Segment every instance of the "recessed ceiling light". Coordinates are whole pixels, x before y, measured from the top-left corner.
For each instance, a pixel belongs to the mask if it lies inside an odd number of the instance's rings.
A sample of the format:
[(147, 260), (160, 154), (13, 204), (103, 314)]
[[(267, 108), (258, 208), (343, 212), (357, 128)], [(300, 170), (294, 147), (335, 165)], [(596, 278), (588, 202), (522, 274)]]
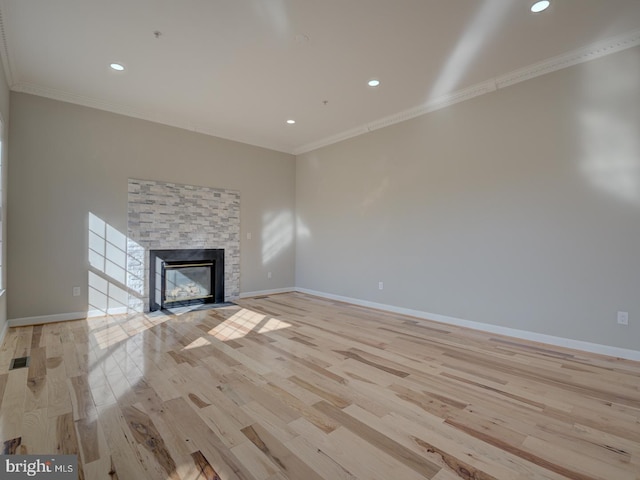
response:
[(113, 70), (119, 71), (123, 71), (125, 68), (122, 64), (116, 63), (111, 63), (110, 66)]
[(285, 122), (288, 124), (292, 125), (296, 123), (296, 121), (292, 119), (289, 119)]
[(371, 87), (376, 87), (380, 85), (380, 81), (376, 79), (373, 79), (368, 81), (368, 85)]
[(534, 13), (538, 13), (543, 11), (547, 9), (550, 5), (550, 1), (548, 0), (542, 0), (535, 2), (531, 7), (531, 11)]

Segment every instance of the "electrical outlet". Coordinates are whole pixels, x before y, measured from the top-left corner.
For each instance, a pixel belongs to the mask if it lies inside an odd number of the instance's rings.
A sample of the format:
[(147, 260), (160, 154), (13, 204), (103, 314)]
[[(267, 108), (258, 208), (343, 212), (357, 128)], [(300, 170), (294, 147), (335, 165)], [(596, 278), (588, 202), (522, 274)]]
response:
[(378, 286), (379, 290), (383, 290), (384, 286), (383, 287), (383, 282), (379, 282)]
[(618, 313), (617, 311), (617, 323), (621, 325), (628, 325), (628, 312), (623, 312), (619, 311)]
[(272, 278), (272, 272), (268, 272), (267, 276), (269, 280), (270, 279)]
[(72, 295), (75, 297), (77, 297), (81, 295), (81, 291), (80, 287), (73, 287), (72, 290)]

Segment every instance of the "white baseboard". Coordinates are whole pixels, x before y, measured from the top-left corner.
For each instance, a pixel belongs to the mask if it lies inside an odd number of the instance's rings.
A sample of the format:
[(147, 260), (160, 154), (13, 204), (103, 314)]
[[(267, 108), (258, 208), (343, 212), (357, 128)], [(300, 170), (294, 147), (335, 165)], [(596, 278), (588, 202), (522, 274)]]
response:
[(259, 296), (277, 294), (282, 293), (286, 293), (296, 291), (295, 287), (286, 287), (284, 288), (258, 291), (250, 292), (246, 292), (240, 293), (239, 298), (246, 298)]
[(70, 313), (67, 313), (48, 315), (29, 317), (25, 317), (13, 319), (9, 319), (8, 322), (9, 327), (14, 327), (35, 325), (58, 322), (63, 321), (84, 319), (87, 318), (87, 312), (74, 312)]
[(557, 346), (636, 361), (640, 361), (640, 351), (616, 347), (538, 333), (468, 320), (399, 307), (347, 297), (301, 288), (296, 287), (295, 291), (329, 299), (401, 314), (438, 322), (512, 337)]

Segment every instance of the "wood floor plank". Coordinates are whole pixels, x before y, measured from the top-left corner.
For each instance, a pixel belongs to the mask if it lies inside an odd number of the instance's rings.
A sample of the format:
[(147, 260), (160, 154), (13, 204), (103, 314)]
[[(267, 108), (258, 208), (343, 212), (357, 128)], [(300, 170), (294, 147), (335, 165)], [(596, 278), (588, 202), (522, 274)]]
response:
[(323, 443), (316, 441), (320, 452), (335, 460), (345, 471), (359, 479), (384, 480), (392, 478), (401, 478), (405, 480), (423, 480), (430, 477), (424, 475), (385, 452), (378, 449), (374, 445), (348, 429), (341, 427), (329, 434), (327, 441)]
[(42, 325), (36, 325), (32, 327), (31, 348), (32, 349), (36, 348), (41, 347), (42, 333)]
[(207, 460), (205, 456), (199, 451), (192, 453), (192, 457), (198, 469), (202, 476), (202, 480), (222, 480), (218, 474), (213, 468)]
[(32, 347), (30, 350), (30, 361), (28, 369), (29, 369), (29, 378), (40, 378), (46, 376), (46, 352), (44, 348), (40, 347)]
[[(112, 462), (109, 462), (109, 475), (116, 475), (121, 479), (138, 479), (142, 480), (151, 479), (141, 462), (140, 456), (137, 447), (137, 442), (133, 439), (133, 435), (125, 421), (122, 413), (117, 405), (109, 405), (97, 407), (99, 420), (101, 429), (104, 433), (105, 438), (110, 451)], [(106, 466), (104, 463), (100, 466), (103, 473)]]
[(49, 418), (46, 407), (39, 409), (35, 409), (25, 413), (23, 419), (21, 443), (28, 454), (40, 454), (57, 452), (57, 435), (56, 426), (57, 418)]
[(23, 327), (19, 328), (19, 332), (17, 338), (14, 354), (13, 353), (14, 358), (26, 357), (30, 355), (31, 343), (31, 338), (33, 330), (33, 327)]
[(232, 448), (247, 441), (241, 434), (241, 429), (251, 422), (251, 419), (246, 416), (244, 411), (238, 408), (225, 408), (225, 402), (220, 402), (200, 408), (197, 413), (212, 431), (217, 434), (227, 447)]
[(432, 478), (440, 470), (439, 466), (409, 450), (375, 429), (353, 417), (325, 401), (321, 401), (314, 405), (315, 408), (332, 418), (340, 424), (369, 443), (378, 448), (427, 478)]
[[(284, 444), (290, 450), (324, 478), (329, 478), (337, 480), (355, 480), (358, 478), (346, 468), (325, 452), (309, 439), (305, 436), (301, 435)], [(301, 431), (309, 431), (305, 429)]]
[(339, 424), (327, 416), (303, 402), (286, 390), (275, 384), (269, 383), (266, 388), (273, 395), (277, 397), (280, 401), (305, 418), (315, 426), (326, 433), (330, 433), (337, 428)]
[(21, 436), (22, 424), (25, 408), (25, 396), (27, 388), (28, 370), (25, 368), (11, 371), (8, 375), (0, 410), (0, 439), (4, 441)]
[(19, 450), (18, 450), (21, 445), (22, 440), (21, 436), (16, 438), (7, 440), (3, 442), (2, 455), (13, 455), (18, 454)]
[(156, 466), (160, 467), (160, 471), (163, 478), (175, 480), (179, 480), (176, 470), (176, 465), (161, 436), (157, 430), (153, 422), (146, 413), (132, 406), (126, 406), (122, 408), (122, 413), (135, 439), (140, 447), (146, 449), (151, 455), (153, 461), (153, 465), (147, 465), (148, 470), (153, 471)]
[[(499, 479), (519, 478), (537, 480), (555, 480), (568, 478), (545, 469), (520, 457), (491, 444), (469, 435), (445, 423), (440, 419), (431, 415), (426, 415), (417, 419), (409, 420), (407, 416), (400, 413), (393, 413), (381, 419), (391, 430), (398, 433), (391, 437), (401, 436), (410, 438), (418, 448), (423, 449), (423, 453), (435, 463), (443, 465), (443, 469), (449, 470), (450, 460), (446, 461), (439, 452), (443, 452), (470, 465), (475, 470)], [(437, 451), (428, 446), (437, 447)]]
[(67, 383), (67, 379), (63, 362), (61, 357), (52, 357), (47, 360), (47, 375), (46, 379), (48, 404), (48, 413), (51, 418), (66, 414), (71, 413), (73, 408), (70, 398), (69, 387)]
[(87, 417), (81, 418), (75, 421), (75, 425), (80, 445), (83, 463), (87, 464), (98, 461), (101, 457), (101, 441), (97, 414), (93, 417)]
[(322, 477), (296, 456), (277, 439), (272, 435), (261, 425), (257, 423), (242, 429), (244, 435), (268, 458), (290, 478), (296, 478), (312, 480), (321, 480)]
[(215, 471), (225, 479), (250, 479), (254, 478), (247, 469), (237, 458), (218, 436), (207, 427), (185, 399), (179, 398), (165, 402), (165, 408), (162, 414), (165, 421), (173, 421), (183, 436), (193, 447), (204, 454)]
[(568, 468), (559, 463), (556, 463), (546, 456), (538, 455), (524, 448), (519, 447), (502, 440), (496, 436), (488, 434), (481, 430), (453, 420), (447, 420), (446, 423), (461, 431), (477, 438), (483, 441), (544, 468), (569, 478), (577, 480), (592, 480), (596, 478), (586, 474), (580, 473), (581, 468)]
[(72, 411), (74, 420), (93, 418), (97, 415), (88, 379), (85, 375), (80, 375), (78, 376), (73, 376), (67, 379), (67, 387), (70, 395), (70, 399), (72, 406)]
[[(55, 453), (66, 455), (75, 455), (79, 457), (80, 451), (77, 434), (71, 413), (61, 415), (56, 418), (55, 435), (57, 443)], [(84, 480), (84, 468), (82, 462), (78, 462), (78, 480)]]
[(174, 460), (176, 465), (176, 472), (181, 479), (192, 479), (201, 478), (201, 465), (194, 463), (195, 459), (192, 455), (196, 446), (192, 445), (190, 441), (186, 441), (182, 432), (174, 421), (166, 421), (172, 418), (165, 416), (163, 410), (149, 411), (145, 411), (150, 417), (167, 448)]
[(280, 473), (280, 467), (273, 464), (270, 458), (266, 455), (253, 443), (244, 437), (246, 441), (232, 447), (231, 451), (245, 467), (246, 467), (256, 480), (264, 480), (273, 477), (275, 474)]
[(6, 386), (7, 384), (8, 378), (8, 374), (6, 373), (0, 375), (0, 408), (2, 407), (2, 403)]
[[(531, 436), (526, 438), (523, 444), (523, 449), (530, 454), (554, 463), (556, 466), (549, 469), (563, 473), (555, 468), (568, 460), (576, 466), (572, 469), (578, 474), (572, 472), (571, 475), (578, 479), (585, 478), (601, 478), (608, 476), (617, 480), (633, 480), (637, 479), (637, 472), (633, 472), (624, 468), (624, 463), (619, 463), (623, 468), (617, 466), (607, 462), (602, 462), (600, 458), (596, 459), (587, 455), (568, 449), (556, 445), (551, 452), (549, 450), (547, 442)], [(566, 467), (559, 467), (562, 469)]]
[(18, 337), (18, 328), (11, 328), (13, 329), (8, 329), (1, 347), (0, 348), (0, 374), (4, 374), (8, 372), (10, 367), (11, 361), (14, 357), (15, 348)]
[(27, 380), (27, 390), (25, 391), (24, 406), (24, 411), (27, 412), (39, 409), (46, 409), (48, 405), (48, 396), (47, 377), (43, 375), (39, 377), (29, 377)]

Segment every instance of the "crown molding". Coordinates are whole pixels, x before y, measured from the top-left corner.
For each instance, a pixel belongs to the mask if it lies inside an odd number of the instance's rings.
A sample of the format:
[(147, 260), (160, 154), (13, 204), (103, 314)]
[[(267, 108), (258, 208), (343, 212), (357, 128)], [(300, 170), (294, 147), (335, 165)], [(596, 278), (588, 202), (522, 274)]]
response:
[(619, 36), (610, 38), (606, 40), (592, 44), (586, 47), (539, 62), (501, 76), (495, 79), (497, 88), (503, 88), (512, 85), (559, 70), (590, 61), (640, 45), (640, 29), (638, 29)]
[(367, 125), (364, 125), (336, 134), (314, 142), (309, 143), (294, 149), (291, 153), (296, 156), (302, 154), (327, 146), (365, 134), (371, 131)]
[(389, 116), (351, 130), (304, 145), (293, 150), (293, 155), (299, 155), (366, 133), (427, 114), (482, 95), (531, 79), (566, 68), (640, 45), (640, 29), (596, 43), (583, 48), (539, 62), (492, 79), (432, 100), (424, 104)]

